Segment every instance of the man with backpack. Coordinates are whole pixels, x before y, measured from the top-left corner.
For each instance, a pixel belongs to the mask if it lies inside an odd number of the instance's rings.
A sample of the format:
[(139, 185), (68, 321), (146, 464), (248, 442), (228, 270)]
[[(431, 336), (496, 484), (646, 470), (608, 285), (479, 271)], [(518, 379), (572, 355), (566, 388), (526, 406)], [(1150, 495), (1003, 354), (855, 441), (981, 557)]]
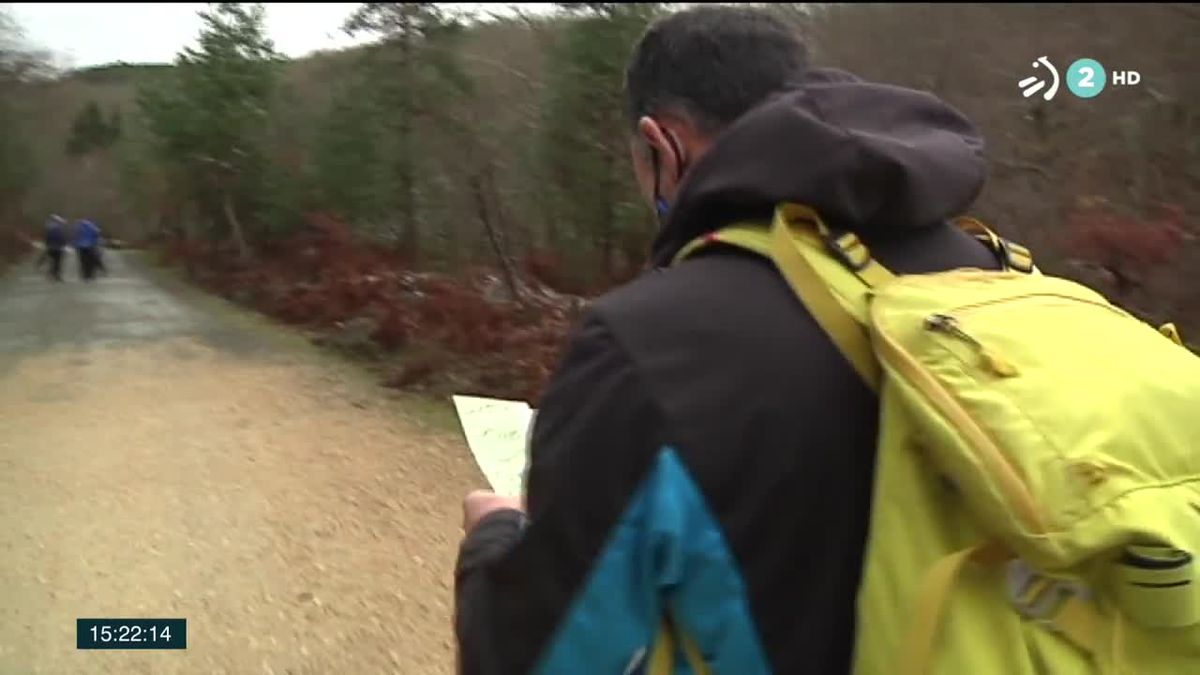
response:
[[(1195, 575), (1164, 550), (1200, 544), (1200, 521), (1187, 505), (1200, 494), (1172, 476), (1200, 474), (1193, 441), (1200, 429), (1182, 410), (1200, 408), (1200, 366), (1185, 349), (1068, 282), (1039, 276), (1027, 251), (960, 217), (982, 189), (986, 169), (979, 132), (962, 114), (928, 93), (866, 82), (846, 73), (809, 67), (803, 46), (792, 31), (763, 10), (712, 6), (685, 10), (656, 22), (639, 41), (627, 71), (626, 94), (634, 171), (644, 196), (660, 216), (651, 272), (592, 303), (538, 409), (524, 499), (475, 491), (464, 500), (465, 538), (456, 569), (456, 629), (461, 673), (998, 673), (1087, 672), (1080, 664), (1112, 666), (1126, 647), (1173, 665), (1200, 653), (1200, 634), (1177, 634), (1176, 649), (1151, 650), (1148, 634), (1072, 589), (1077, 569), (1104, 571), (1125, 543), (1142, 540), (1148, 564), (1113, 573), (1185, 590)], [(1178, 592), (1167, 610), (1145, 612), (1177, 626), (1199, 618)], [(1118, 336), (1129, 366), (1100, 364), (1099, 335)], [(1140, 487), (1143, 501), (1103, 511)], [(1120, 587), (1138, 605), (1146, 590), (1132, 582)], [(1118, 368), (1124, 380), (1093, 380)], [(1066, 447), (1046, 453), (1046, 437)]]

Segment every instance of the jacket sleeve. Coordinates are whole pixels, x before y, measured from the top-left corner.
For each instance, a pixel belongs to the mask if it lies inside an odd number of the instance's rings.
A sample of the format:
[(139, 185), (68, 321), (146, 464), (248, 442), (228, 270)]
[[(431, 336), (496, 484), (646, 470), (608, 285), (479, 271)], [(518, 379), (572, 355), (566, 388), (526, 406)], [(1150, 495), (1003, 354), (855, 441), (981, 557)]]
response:
[(653, 561), (645, 553), (652, 541), (636, 498), (662, 440), (662, 417), (634, 366), (599, 315), (591, 313), (573, 337), (564, 360), (542, 399), (533, 428), (527, 484), (528, 517), (511, 510), (493, 513), (476, 526), (461, 545), (456, 572), (456, 631), (459, 649), (459, 672), (466, 675), (544, 672), (565, 675), (577, 672), (630, 672), (655, 634), (661, 608)]

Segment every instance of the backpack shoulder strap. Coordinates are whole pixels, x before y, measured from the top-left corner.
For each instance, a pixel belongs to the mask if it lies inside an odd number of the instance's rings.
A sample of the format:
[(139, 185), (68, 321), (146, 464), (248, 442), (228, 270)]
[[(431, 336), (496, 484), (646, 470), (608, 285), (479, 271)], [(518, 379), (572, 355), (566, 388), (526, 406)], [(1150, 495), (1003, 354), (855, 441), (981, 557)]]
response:
[(992, 230), (975, 218), (963, 216), (953, 220), (954, 224), (987, 246), (997, 257), (1005, 271), (1014, 271), (1029, 274), (1041, 274), (1034, 264), (1032, 253), (1025, 247), (1000, 237)]
[[(868, 337), (865, 302), (871, 291), (892, 281), (896, 277), (874, 258), (864, 243), (853, 232), (830, 229), (810, 207), (793, 203), (778, 205), (769, 228), (753, 224), (735, 224), (691, 241), (675, 256), (675, 263), (710, 245), (723, 244), (750, 251), (773, 261), (793, 291), (867, 384), (878, 392), (882, 372)], [(975, 218), (960, 217), (953, 223), (978, 239), (996, 255), (1005, 271), (1040, 274), (1028, 249), (1002, 238)], [(859, 283), (855, 293), (843, 292), (845, 276), (833, 271), (837, 267), (850, 271)]]
[(683, 260), (706, 246), (724, 244), (751, 251), (772, 260), (792, 290), (866, 383), (874, 390), (878, 390), (881, 377), (881, 368), (875, 356), (864, 324), (842, 304), (828, 282), (816, 268), (809, 256), (825, 255), (817, 242), (824, 241), (825, 247), (868, 288), (884, 284), (893, 278), (892, 274), (870, 256), (869, 251), (853, 233), (841, 233), (828, 229), (812, 209), (796, 204), (783, 204), (776, 211), (769, 229), (741, 223), (693, 240), (676, 255), (675, 262)]

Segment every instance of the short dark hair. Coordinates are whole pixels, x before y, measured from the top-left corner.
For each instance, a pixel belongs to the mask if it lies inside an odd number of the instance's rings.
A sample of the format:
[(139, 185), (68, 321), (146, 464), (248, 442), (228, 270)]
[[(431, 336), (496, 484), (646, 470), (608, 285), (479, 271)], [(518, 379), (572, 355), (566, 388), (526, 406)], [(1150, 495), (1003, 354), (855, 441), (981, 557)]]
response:
[(629, 122), (634, 126), (641, 117), (672, 107), (686, 114), (706, 133), (715, 133), (772, 95), (798, 86), (808, 66), (808, 52), (798, 34), (783, 21), (765, 10), (745, 7), (701, 6), (672, 14), (656, 21), (647, 29), (635, 48), (626, 73), (626, 99)]

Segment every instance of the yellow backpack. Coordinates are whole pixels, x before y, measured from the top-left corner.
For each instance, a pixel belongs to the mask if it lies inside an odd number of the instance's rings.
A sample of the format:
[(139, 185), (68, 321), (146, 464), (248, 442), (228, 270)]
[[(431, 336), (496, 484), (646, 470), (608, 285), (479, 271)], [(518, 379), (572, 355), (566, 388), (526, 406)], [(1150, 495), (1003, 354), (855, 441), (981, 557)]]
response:
[[(959, 221), (1007, 262), (1005, 271), (964, 270), (897, 277), (878, 264), (855, 234), (831, 231), (809, 207), (786, 203), (778, 208), (770, 228), (737, 225), (696, 240), (678, 254), (679, 261), (708, 244), (721, 243), (753, 251), (773, 260), (791, 287), (859, 373), (880, 394), (880, 432), (869, 541), (859, 598), (854, 674), (867, 675), (1200, 674), (1200, 487), (1200, 359), (1183, 346), (1172, 325), (1156, 331), (1080, 284), (1040, 274), (1028, 252), (968, 218)], [(682, 653), (694, 672), (708, 672), (694, 650), (665, 638), (656, 651), (658, 672), (673, 672), (672, 654)]]

